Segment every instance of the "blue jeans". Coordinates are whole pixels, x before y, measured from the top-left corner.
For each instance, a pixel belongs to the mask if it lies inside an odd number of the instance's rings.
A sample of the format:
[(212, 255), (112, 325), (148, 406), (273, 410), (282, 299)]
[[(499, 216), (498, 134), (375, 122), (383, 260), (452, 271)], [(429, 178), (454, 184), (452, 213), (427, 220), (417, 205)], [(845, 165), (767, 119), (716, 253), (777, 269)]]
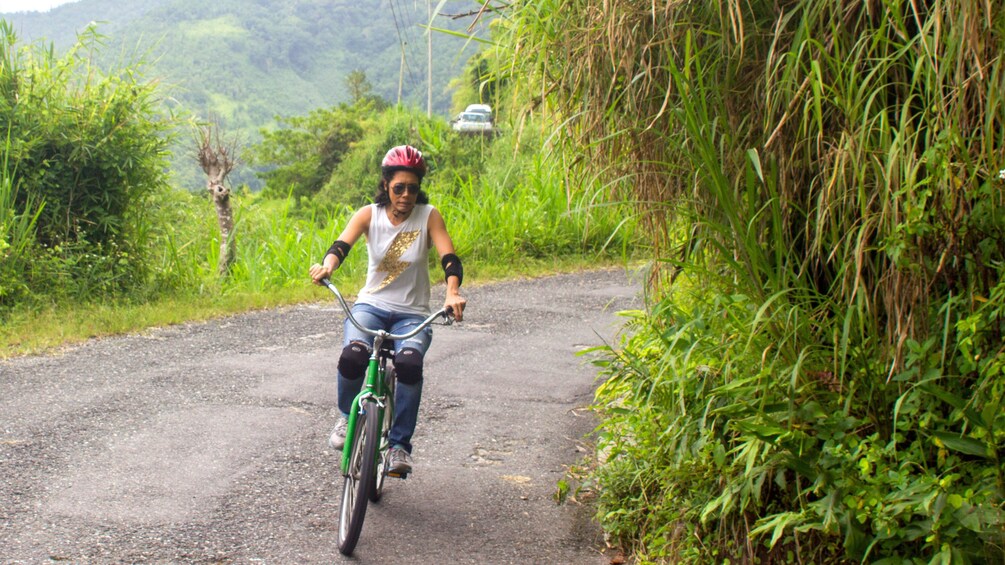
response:
[[(416, 425), (422, 389), (422, 380), (410, 386), (398, 381), (395, 392), (395, 410), (389, 435), (390, 444), (411, 453), (412, 448), (411, 439)], [(352, 313), (356, 320), (365, 327), (375, 329), (382, 328), (392, 333), (407, 333), (420, 324), (424, 319), (422, 315), (390, 312), (367, 304), (355, 304), (352, 308)], [(352, 407), (352, 401), (362, 388), (365, 378), (353, 380), (345, 378), (339, 371), (337, 380), (338, 406), (343, 415), (347, 415)], [(407, 347), (420, 351), (424, 356), (432, 340), (432, 328), (428, 327), (407, 341), (394, 343), (395, 354), (403, 348)], [(347, 318), (344, 323), (344, 346), (354, 342), (365, 343), (372, 352), (374, 338), (358, 330)]]

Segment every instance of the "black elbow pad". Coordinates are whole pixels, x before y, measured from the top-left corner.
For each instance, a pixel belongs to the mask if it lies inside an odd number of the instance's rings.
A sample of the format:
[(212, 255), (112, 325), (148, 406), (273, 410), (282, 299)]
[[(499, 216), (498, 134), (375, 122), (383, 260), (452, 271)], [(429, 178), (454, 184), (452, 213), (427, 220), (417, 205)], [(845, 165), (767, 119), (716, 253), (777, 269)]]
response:
[(325, 254), (332, 254), (339, 258), (339, 265), (341, 265), (345, 260), (351, 249), (351, 246), (347, 243), (341, 240), (336, 240)]
[(458, 256), (450, 252), (442, 257), (441, 262), (445, 275), (445, 280), (449, 279), (450, 276), (457, 276), (459, 285), (463, 280), (463, 270), (461, 262)]

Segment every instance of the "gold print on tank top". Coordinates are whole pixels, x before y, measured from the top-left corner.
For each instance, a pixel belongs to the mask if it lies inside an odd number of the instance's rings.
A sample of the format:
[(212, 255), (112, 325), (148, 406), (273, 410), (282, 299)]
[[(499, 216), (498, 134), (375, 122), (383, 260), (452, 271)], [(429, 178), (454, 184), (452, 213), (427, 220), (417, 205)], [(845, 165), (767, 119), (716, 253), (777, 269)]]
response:
[(400, 232), (396, 235), (383, 259), (377, 268), (378, 271), (387, 272), (386, 276), (380, 284), (373, 292), (379, 291), (395, 280), (407, 268), (413, 263), (399, 260), (405, 251), (417, 240), (421, 232), (417, 230), (415, 231)]

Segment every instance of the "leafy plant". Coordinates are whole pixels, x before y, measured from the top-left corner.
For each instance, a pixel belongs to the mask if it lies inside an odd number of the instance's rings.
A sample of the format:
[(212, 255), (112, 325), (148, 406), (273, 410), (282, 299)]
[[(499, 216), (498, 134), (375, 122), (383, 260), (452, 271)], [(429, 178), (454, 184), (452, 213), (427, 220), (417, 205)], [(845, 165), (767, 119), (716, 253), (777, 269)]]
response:
[(610, 456), (598, 468), (604, 524), (653, 561), (819, 561), (904, 559), (922, 562), (998, 562), (1003, 550), (1002, 422), (994, 416), (1004, 379), (999, 372), (1000, 323), (1005, 191), (996, 175), (1002, 159), (1003, 17), (968, 3), (729, 2), (721, 4), (622, 1), (609, 4), (541, 0), (518, 3), (503, 27), (514, 70), (507, 77), (540, 96), (527, 106), (554, 116), (556, 139), (580, 174), (632, 189), (656, 257), (653, 279), (657, 294), (631, 340), (611, 354), (609, 381), (598, 393)]
[(264, 181), (271, 195), (281, 197), (290, 189), (295, 198), (310, 197), (318, 193), (331, 178), (334, 171), (346, 157), (352, 146), (364, 135), (357, 113), (347, 106), (315, 110), (303, 117), (296, 116), (278, 120), (278, 128), (270, 130), (262, 129), (262, 141), (250, 147), (247, 153), (250, 164), (263, 167), (264, 171), (257, 174)]
[(0, 109), (0, 125), (8, 131), (3, 174), (8, 186), (18, 188), (6, 192), (14, 217), (31, 218), (30, 225), (22, 223), (19, 234), (21, 248), (29, 235), (39, 248), (31, 269), (23, 270), (21, 284), (28, 288), (50, 287), (55, 276), (65, 280), (60, 286), (70, 296), (120, 292), (145, 278), (145, 234), (152, 219), (146, 216), (151, 195), (166, 189), (165, 150), (172, 121), (157, 108), (155, 84), (140, 79), (141, 62), (118, 73), (103, 74), (90, 62), (99, 37), (91, 27), (65, 56), (60, 57), (36, 44), (19, 48), (16, 37), (6, 22), (0, 22), (0, 60), (4, 60)]
[(30, 290), (25, 283), (26, 275), (29, 269), (36, 244), (34, 235), (36, 225), (45, 203), (36, 203), (31, 197), (24, 199), (23, 212), (14, 204), (19, 200), (18, 195), (19, 187), (15, 182), (8, 163), (10, 147), (9, 135), (0, 155), (0, 260), (0, 305), (16, 304)]

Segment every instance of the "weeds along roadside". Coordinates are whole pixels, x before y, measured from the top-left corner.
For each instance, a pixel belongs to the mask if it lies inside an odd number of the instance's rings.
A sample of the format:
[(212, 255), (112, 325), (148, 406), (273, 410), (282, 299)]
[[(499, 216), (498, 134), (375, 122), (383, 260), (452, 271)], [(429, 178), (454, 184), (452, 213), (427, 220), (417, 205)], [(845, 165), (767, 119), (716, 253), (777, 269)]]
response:
[(612, 172), (635, 176), (636, 200), (648, 208), (650, 243), (677, 279), (672, 291), (631, 317), (635, 333), (604, 359), (609, 381), (598, 392), (598, 407), (607, 420), (599, 432), (605, 457), (589, 479), (601, 498), (599, 518), (613, 540), (631, 550), (639, 563), (816, 562), (1002, 563), (1005, 552), (1005, 415), (1001, 412), (1005, 387), (1005, 336), (1003, 118), (1003, 18), (973, 3), (952, 2), (920, 7), (917, 3), (759, 2), (720, 4), (616, 1), (601, 9), (591, 2), (521, 2), (507, 26), (516, 35), (512, 57), (527, 92), (552, 93), (551, 106), (568, 122), (574, 148)]
[[(307, 279), (307, 266), (319, 260), (350, 217), (354, 208), (318, 209), (292, 198), (276, 199), (241, 191), (234, 196), (237, 255), (231, 274), (224, 280), (215, 275), (219, 246), (212, 206), (202, 196), (174, 190), (157, 198), (150, 213), (159, 219), (149, 231), (148, 282), (133, 292), (110, 299), (102, 297), (37, 296), (31, 304), (3, 311), (4, 323), (0, 332), (0, 357), (43, 351), (94, 337), (126, 333), (152, 327), (211, 318), (250, 310), (326, 299)], [(589, 194), (570, 199), (557, 173), (542, 159), (533, 164), (532, 178), (500, 184), (487, 179), (438, 183), (430, 194), (431, 202), (443, 212), (459, 253), (465, 260), (466, 286), (496, 280), (616, 265), (632, 258), (632, 220), (615, 206), (591, 206)], [(351, 294), (361, 286), (366, 270), (366, 254), (362, 240), (337, 275)], [(439, 264), (431, 259), (431, 277), (438, 283)]]

